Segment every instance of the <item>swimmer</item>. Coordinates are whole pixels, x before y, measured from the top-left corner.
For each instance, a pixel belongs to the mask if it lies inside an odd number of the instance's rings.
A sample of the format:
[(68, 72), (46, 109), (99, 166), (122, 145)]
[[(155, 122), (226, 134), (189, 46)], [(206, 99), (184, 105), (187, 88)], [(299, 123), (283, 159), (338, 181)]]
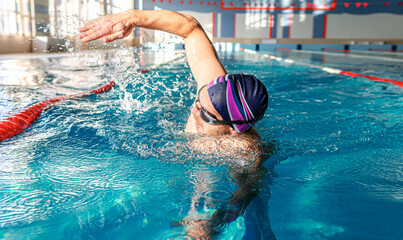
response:
[[(262, 119), (268, 106), (268, 94), (264, 85), (255, 76), (242, 74), (228, 74), (219, 60), (215, 50), (200, 24), (192, 16), (167, 10), (128, 10), (121, 13), (104, 16), (87, 23), (80, 29), (79, 38), (86, 42), (102, 38), (105, 42), (109, 42), (127, 37), (132, 31), (134, 27), (140, 27), (168, 32), (184, 38), (186, 56), (193, 76), (197, 83), (197, 93), (195, 102), (185, 128), (186, 132), (201, 135), (192, 141), (192, 147), (204, 153), (217, 153), (224, 157), (231, 157), (235, 154), (245, 155), (245, 161), (251, 161), (256, 171), (261, 165), (261, 152), (259, 144), (260, 136), (253, 126)], [(215, 235), (214, 226), (226, 222), (232, 221), (241, 214), (256, 194), (258, 180), (254, 181), (239, 180), (240, 188), (235, 192), (237, 196), (228, 203), (228, 208), (219, 209), (212, 217), (210, 221), (202, 220), (196, 222), (193, 229), (188, 230), (188, 236), (197, 239), (209, 239)], [(239, 206), (234, 211), (234, 206)]]
[(263, 117), (268, 105), (268, 94), (263, 84), (253, 76), (241, 74), (228, 74), (219, 60), (213, 46), (199, 23), (191, 16), (166, 10), (145, 11), (135, 10), (130, 10), (117, 14), (107, 15), (89, 22), (82, 27), (79, 36), (85, 43), (96, 39), (103, 38), (105, 42), (109, 42), (126, 37), (131, 33), (134, 27), (141, 27), (163, 31), (178, 35), (184, 38), (187, 59), (198, 89), (197, 98), (193, 107), (185, 129), (186, 132), (210, 135), (242, 137), (238, 143), (240, 147), (252, 147), (260, 136), (252, 126)]

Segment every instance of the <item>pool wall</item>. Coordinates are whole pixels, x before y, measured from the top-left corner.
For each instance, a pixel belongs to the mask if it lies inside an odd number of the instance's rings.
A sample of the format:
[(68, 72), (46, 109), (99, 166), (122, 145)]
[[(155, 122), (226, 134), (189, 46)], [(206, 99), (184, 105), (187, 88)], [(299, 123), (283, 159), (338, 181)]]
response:
[(272, 39), (287, 41), (292, 39), (309, 40), (313, 41), (333, 39), (334, 40), (353, 39), (382, 40), (403, 40), (402, 25), (401, 27), (403, 3), (398, 1), (381, 2), (376, 0), (372, 0), (364, 2), (352, 2), (348, 0), (334, 1), (335, 0), (293, 2), (289, 1), (231, 1), (227, 0), (215, 1), (162, 1), (144, 1), (142, 6), (145, 10), (160, 9), (167, 9), (189, 13), (197, 19), (211, 35), (214, 41), (240, 41), (249, 39), (262, 42)]
[[(8, 4), (5, 9), (0, 9), (0, 13), (4, 15), (6, 24), (0, 25), (0, 53), (55, 52), (61, 52), (70, 51), (72, 46), (79, 45), (80, 48), (119, 48), (122, 43), (105, 44), (101, 41), (88, 45), (75, 40), (78, 28), (85, 22), (98, 16), (108, 14), (120, 12), (130, 8), (148, 10), (165, 9), (190, 14), (197, 19), (213, 42), (228, 42), (262, 44), (270, 44), (269, 48), (281, 48), (283, 44), (292, 44), (297, 48), (302, 44), (306, 45), (303, 49), (322, 47), (340, 49), (345, 49), (345, 44), (360, 44), (369, 46), (359, 46), (360, 50), (377, 49), (384, 51), (402, 51), (403, 37), (403, 27), (402, 22), (403, 4), (401, 0), (380, 1), (376, 0), (360, 1), (339, 0), (304, 1), (296, 2), (283, 0), (241, 1), (231, 1), (227, 0), (215, 1), (181, 1), (177, 0), (127, 1), (118, 3), (114, 1), (73, 1), (61, 0), (56, 2), (43, 0), (31, 1), (32, 5), (24, 4), (27, 0), (21, 1), (14, 0), (15, 4)], [(180, 42), (181, 38), (176, 39), (169, 35), (156, 31), (137, 28), (123, 43), (129, 45), (141, 45), (147, 42)]]

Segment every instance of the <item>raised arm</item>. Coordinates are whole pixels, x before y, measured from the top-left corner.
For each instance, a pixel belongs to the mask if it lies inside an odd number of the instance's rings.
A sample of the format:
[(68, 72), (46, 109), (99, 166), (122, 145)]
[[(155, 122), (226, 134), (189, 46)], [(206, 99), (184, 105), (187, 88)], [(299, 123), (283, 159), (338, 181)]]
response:
[(121, 13), (111, 15), (107, 15), (89, 22), (84, 25), (80, 30), (81, 34), (79, 36), (85, 42), (91, 41), (96, 39), (103, 38), (105, 42), (109, 42), (126, 37), (131, 33), (134, 27), (142, 27), (150, 29), (159, 30), (174, 34), (183, 37), (185, 42), (186, 55), (193, 75), (198, 84), (198, 87), (207, 84), (215, 78), (227, 73), (218, 59), (214, 48), (201, 26), (193, 17), (188, 15), (166, 10), (157, 10), (153, 11), (139, 10), (129, 10)]

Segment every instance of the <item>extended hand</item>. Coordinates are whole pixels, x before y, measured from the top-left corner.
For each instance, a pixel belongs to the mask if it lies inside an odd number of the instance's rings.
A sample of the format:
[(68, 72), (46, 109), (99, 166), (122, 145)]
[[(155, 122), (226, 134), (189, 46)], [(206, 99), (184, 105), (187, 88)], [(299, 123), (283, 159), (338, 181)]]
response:
[(84, 42), (88, 42), (96, 39), (103, 38), (105, 42), (109, 42), (127, 37), (132, 31), (134, 27), (133, 20), (133, 12), (129, 10), (124, 12), (116, 14), (108, 15), (102, 17), (88, 22), (81, 28), (78, 30), (82, 33), (78, 35)]

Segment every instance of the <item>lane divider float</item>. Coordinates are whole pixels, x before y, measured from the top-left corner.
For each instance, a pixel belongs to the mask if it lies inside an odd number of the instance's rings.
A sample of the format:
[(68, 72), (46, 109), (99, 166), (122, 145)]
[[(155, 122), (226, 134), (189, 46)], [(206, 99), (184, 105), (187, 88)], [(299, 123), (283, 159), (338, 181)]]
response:
[(87, 97), (96, 94), (101, 94), (109, 91), (116, 85), (114, 81), (112, 81), (107, 84), (101, 87), (87, 92), (71, 95), (67, 95), (46, 100), (32, 105), (28, 107), (21, 112), (14, 115), (0, 122), (0, 142), (4, 140), (8, 139), (21, 133), (26, 129), (36, 122), (43, 112), (44, 112), (55, 106), (57, 102), (68, 100), (74, 100)]
[[(110, 91), (116, 84), (113, 80), (107, 84), (99, 88), (86, 92), (72, 95), (68, 95), (54, 98), (43, 101), (30, 106), (25, 109), (21, 112), (14, 115), (0, 122), (0, 143), (4, 140), (8, 139), (21, 133), (26, 129), (36, 122), (43, 112), (44, 112), (55, 106), (55, 103), (65, 100), (73, 100), (83, 98), (90, 96), (94, 94), (101, 94)], [(169, 61), (154, 65), (147, 69), (141, 69), (139, 72), (143, 74), (156, 69), (160, 67), (174, 62), (184, 58), (186, 56), (182, 55)]]
[[(363, 77), (373, 81), (385, 82), (393, 84), (398, 86), (403, 87), (403, 81), (389, 79), (385, 78), (381, 78), (373, 76), (355, 73), (353, 72), (345, 71), (333, 68), (321, 66), (322, 65), (317, 65), (301, 62), (295, 61), (290, 59), (286, 59), (267, 54), (262, 54), (262, 56), (278, 61), (290, 63), (295, 63), (295, 64), (308, 66), (314, 68), (320, 69), (324, 71), (329, 73), (336, 74), (344, 75), (352, 77)], [(244, 49), (240, 49), (248, 53), (257, 54), (257, 52), (253, 50), (248, 49)]]
[[(387, 61), (392, 62), (403, 62), (403, 59), (390, 57), (373, 55), (373, 53), (378, 53), (380, 52), (375, 52), (367, 51), (366, 53), (372, 55), (366, 55), (354, 54), (357, 53), (362, 53), (365, 51), (352, 50), (340, 52), (323, 50), (321, 51), (301, 50), (290, 49), (284, 48), (276, 48), (275, 50), (283, 51), (288, 52), (309, 53), (314, 54), (323, 54), (333, 56), (342, 56), (342, 57), (346, 56), (347, 53), (349, 57), (353, 58), (357, 58), (370, 59)], [(402, 53), (398, 53), (394, 52), (393, 54), (395, 55), (399, 55)]]

